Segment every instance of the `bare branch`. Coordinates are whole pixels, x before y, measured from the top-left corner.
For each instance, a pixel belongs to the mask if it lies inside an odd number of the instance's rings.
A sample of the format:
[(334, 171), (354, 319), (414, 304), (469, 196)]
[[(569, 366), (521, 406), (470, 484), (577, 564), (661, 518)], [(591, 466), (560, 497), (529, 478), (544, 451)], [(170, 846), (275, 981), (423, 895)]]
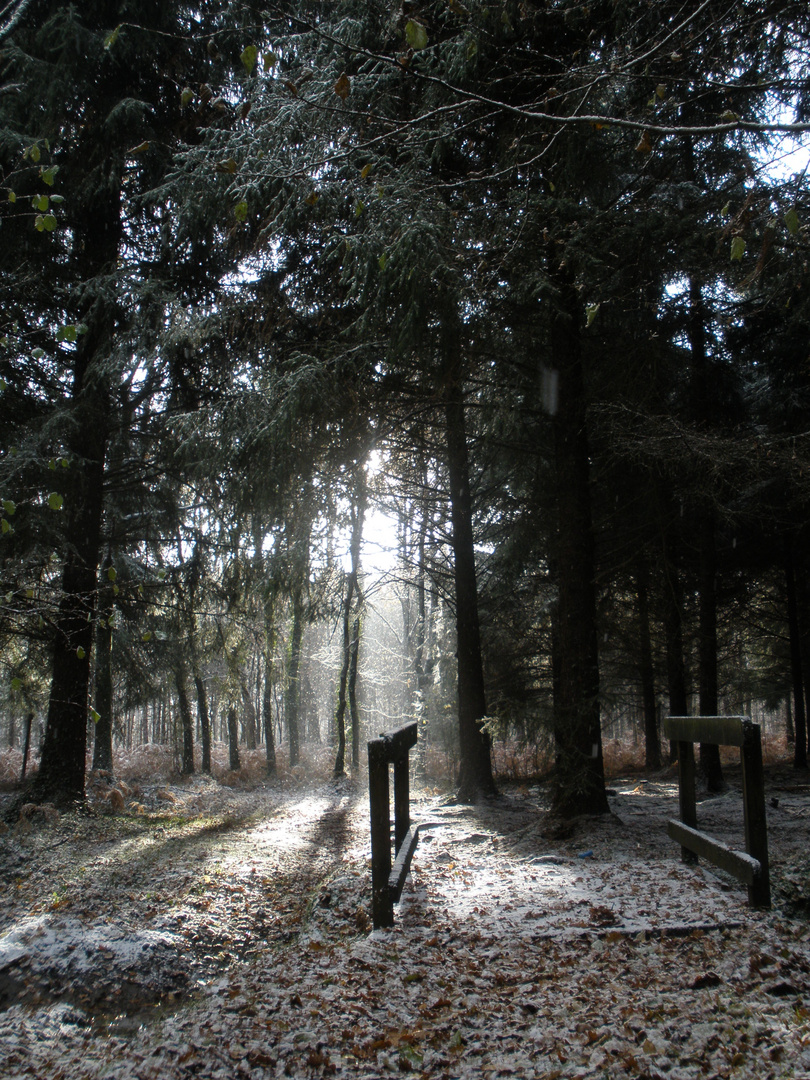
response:
[[(455, 96), (456, 100), (475, 103), (524, 119), (563, 127), (575, 125), (590, 125), (602, 128), (611, 127), (636, 131), (644, 131), (656, 136), (698, 136), (723, 135), (735, 132), (801, 134), (810, 132), (810, 121), (803, 122), (726, 120), (713, 124), (661, 124), (642, 119), (632, 119), (606, 114), (576, 114), (567, 116), (525, 106), (517, 105), (460, 87), (438, 76), (420, 72), (417, 67), (409, 66), (407, 70), (408, 76), (425, 83), (436, 85)], [(323, 39), (366, 59), (382, 63), (401, 72), (402, 68), (399, 59), (342, 41), (307, 19), (287, 13), (288, 18), (295, 21)], [(705, 1), (671, 34), (663, 40), (668, 42), (674, 33), (684, 29), (708, 4), (709, 0)], [(662, 41), (651, 51), (629, 61), (620, 70), (620, 74), (638, 61), (646, 59), (661, 47)], [(418, 123), (421, 118), (415, 118), (414, 123)]]

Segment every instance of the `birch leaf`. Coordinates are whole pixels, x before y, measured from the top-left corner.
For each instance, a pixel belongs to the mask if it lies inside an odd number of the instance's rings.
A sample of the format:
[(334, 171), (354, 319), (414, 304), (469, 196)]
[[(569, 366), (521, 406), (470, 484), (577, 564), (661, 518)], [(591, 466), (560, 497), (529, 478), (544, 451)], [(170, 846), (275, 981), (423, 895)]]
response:
[(420, 23), (412, 19), (406, 23), (405, 30), (405, 36), (409, 47), (415, 51), (419, 51), (427, 47), (428, 41), (427, 29)]
[(240, 56), (240, 59), (248, 75), (252, 73), (258, 57), (258, 48), (254, 45), (248, 45), (243, 50)]

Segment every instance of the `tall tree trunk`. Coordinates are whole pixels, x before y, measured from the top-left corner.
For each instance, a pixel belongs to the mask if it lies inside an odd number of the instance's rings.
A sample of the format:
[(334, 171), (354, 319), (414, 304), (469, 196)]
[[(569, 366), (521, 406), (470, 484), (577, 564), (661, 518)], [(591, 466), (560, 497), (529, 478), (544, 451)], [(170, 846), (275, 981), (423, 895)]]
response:
[(31, 732), (35, 713), (27, 712), (24, 722), (21, 775), (20, 780), (22, 783), (25, 779), (30, 748)]
[(352, 765), (354, 771), (360, 768), (360, 720), (356, 693), (361, 624), (361, 619), (359, 614), (354, 617), (351, 635), (348, 680), (348, 697), (351, 722), (352, 744)]
[(255, 707), (244, 670), (240, 669), (239, 674), (240, 688), (244, 713), (244, 719), (243, 724), (244, 728), (246, 749), (252, 751), (256, 749), (257, 741), (257, 720)]
[(808, 768), (807, 747), (807, 716), (805, 708), (804, 682), (808, 675), (802, 668), (801, 637), (798, 615), (798, 607), (793, 553), (790, 539), (786, 538), (784, 544), (784, 557), (791, 667), (793, 689), (795, 738), (794, 747), (794, 767), (798, 769)]
[(572, 285), (560, 281), (561, 308), (552, 315), (550, 338), (552, 362), (557, 375), (557, 398), (554, 419), (554, 451), (557, 505), (557, 536), (555, 564), (558, 584), (557, 627), (557, 673), (555, 681), (554, 716), (556, 757), (553, 802), (556, 811), (564, 817), (609, 811), (604, 780), (600, 713), (594, 541), (592, 524), (585, 391), (581, 352), (579, 302)]
[(229, 704), (227, 711), (227, 729), (229, 749), (229, 768), (231, 772), (236, 772), (240, 771), (241, 767), (239, 751), (238, 728), (236, 708), (233, 704)]
[(493, 795), (496, 791), (491, 762), (491, 738), (484, 725), (487, 714), (480, 630), (473, 527), (473, 507), (470, 483), (463, 382), (463, 363), (458, 319), (455, 311), (444, 322), (443, 356), (444, 364), (443, 376), (446, 450), (451, 520), (451, 542), (453, 551), (458, 675), (459, 741), (460, 760), (457, 797), (460, 802), (475, 802), (478, 797)]
[(97, 576), (101, 535), (106, 416), (91, 407), (78, 407), (74, 413), (78, 430), (71, 443), (74, 462), (69, 474), (71, 482), (65, 498), (65, 556), (59, 605), (54, 627), (51, 685), (41, 763), (31, 796), (36, 801), (51, 801), (59, 805), (83, 799), (87, 742), (88, 698)]
[(299, 728), (300, 714), (300, 680), (301, 646), (303, 631), (303, 605), (300, 589), (297, 588), (293, 596), (293, 617), (286, 685), (285, 715), (287, 723), (289, 744), (289, 767), (298, 766), (300, 753), (300, 732)]
[(181, 772), (185, 775), (191, 775), (194, 771), (193, 744), (193, 719), (188, 694), (186, 673), (181, 661), (178, 662), (175, 668), (175, 683), (178, 699), (178, 706), (181, 720), (182, 736), (182, 755)]
[(801, 532), (792, 547), (796, 606), (796, 615), (799, 637), (799, 647), (804, 695), (807, 747), (810, 752), (810, 590), (807, 577), (807, 562), (805, 554), (805, 541)]
[[(669, 703), (669, 715), (684, 716), (688, 714), (688, 700), (683, 638), (683, 591), (679, 572), (673, 558), (668, 532), (665, 528), (662, 533), (662, 603), (661, 610), (666, 647), (667, 683)], [(677, 744), (670, 741), (669, 761), (673, 764), (677, 757)]]
[[(63, 564), (60, 601), (54, 623), (50, 693), (40, 767), (30, 798), (62, 804), (84, 799), (90, 670), (96, 589), (100, 552), (105, 464), (111, 413), (115, 409), (109, 367), (118, 314), (115, 301), (110, 301), (106, 281), (117, 281), (117, 264), (123, 232), (121, 208), (122, 149), (102, 138), (118, 88), (101, 80), (99, 96), (86, 110), (81, 129), (84, 147), (103, 146), (103, 156), (91, 162), (96, 177), (87, 190), (95, 193), (87, 199), (79, 186), (69, 187), (76, 197), (71, 199), (72, 231), (71, 280), (82, 287), (69, 290), (76, 298), (71, 320), (88, 329), (75, 343), (69, 410), (62, 433), (70, 468), (59, 474), (60, 494), (64, 495)], [(76, 153), (65, 161), (62, 176), (71, 185), (71, 172), (85, 175), (89, 163)], [(50, 123), (58, 113), (66, 118), (55, 98)], [(105, 278), (104, 293), (97, 282)]]
[(351, 571), (348, 575), (342, 622), (342, 661), (338, 684), (338, 696), (335, 720), (337, 739), (337, 753), (333, 772), (335, 776), (342, 776), (345, 772), (346, 735), (345, 722), (348, 676), (350, 664), (350, 623), (355, 581), (354, 575)]
[[(427, 770), (428, 726), (427, 704), (426, 700), (429, 677), (427, 662), (428, 633), (427, 618), (425, 556), (428, 520), (426, 509), (423, 506), (419, 532), (417, 578), (417, 620), (415, 630), (414, 665), (416, 680), (417, 701), (416, 718), (418, 723), (417, 768), (420, 776), (425, 776)], [(425, 476), (423, 487), (427, 487)]]
[[(355, 504), (352, 509), (352, 527), (350, 543), (350, 568), (347, 578), (343, 615), (342, 660), (338, 689), (338, 700), (335, 718), (338, 741), (338, 747), (333, 775), (340, 776), (345, 772), (345, 716), (348, 696), (351, 707), (352, 690), (350, 680), (354, 660), (354, 679), (356, 680), (357, 654), (353, 656), (352, 613), (355, 597), (359, 595), (359, 564), (367, 497), (365, 477), (365, 457), (358, 468), (355, 490)], [(352, 729), (352, 762), (359, 767), (359, 718), (356, 714), (356, 701), (351, 713)], [(359, 615), (355, 621), (356, 630), (359, 634)], [(355, 736), (357, 740), (356, 762), (355, 757)], [(359, 651), (359, 635), (355, 648)]]
[(265, 673), (262, 700), (262, 722), (265, 736), (266, 754), (266, 764), (268, 775), (275, 775), (277, 768), (273, 713), (273, 687), (275, 667), (275, 629), (274, 616), (265, 611), (265, 632), (266, 638), (265, 661)]
[[(699, 519), (699, 619), (698, 642), (699, 680), (699, 709), (702, 716), (718, 716), (717, 606), (716, 585), (717, 570), (714, 515), (705, 507)], [(700, 744), (700, 768), (710, 792), (724, 791), (726, 787), (723, 777), (719, 746), (715, 744)]]
[[(696, 499), (695, 520), (698, 544), (698, 583), (699, 605), (698, 648), (699, 684), (699, 709), (702, 716), (714, 716), (718, 714), (716, 555), (716, 545), (714, 512), (707, 495)], [(686, 326), (690, 352), (691, 412), (698, 426), (708, 429), (712, 420), (712, 400), (709, 383), (709, 359), (706, 336), (707, 314), (702, 285), (695, 275), (689, 278), (689, 309)], [(719, 747), (713, 744), (700, 744), (700, 769), (709, 791), (722, 791), (724, 787)], [(695, 171), (692, 142), (688, 139), (683, 145), (690, 176)]]
[(645, 764), (648, 769), (658, 769), (661, 765), (661, 757), (655, 687), (654, 667), (653, 663), (649, 606), (649, 575), (646, 560), (642, 559), (636, 574), (636, 584), (638, 611), (639, 649), (639, 667), (642, 695), (645, 741)]
[(211, 774), (211, 728), (207, 694), (204, 680), (195, 664), (194, 681), (200, 727), (201, 755), (201, 772), (205, 774)]
[(108, 579), (105, 585), (107, 567), (112, 565), (108, 558), (102, 568), (101, 586), (99, 590), (99, 609), (95, 635), (95, 680), (94, 684), (95, 718), (93, 760), (92, 769), (113, 771), (113, 747), (112, 742), (113, 720), (113, 699), (112, 654), (113, 630), (110, 622), (113, 612), (113, 595)]

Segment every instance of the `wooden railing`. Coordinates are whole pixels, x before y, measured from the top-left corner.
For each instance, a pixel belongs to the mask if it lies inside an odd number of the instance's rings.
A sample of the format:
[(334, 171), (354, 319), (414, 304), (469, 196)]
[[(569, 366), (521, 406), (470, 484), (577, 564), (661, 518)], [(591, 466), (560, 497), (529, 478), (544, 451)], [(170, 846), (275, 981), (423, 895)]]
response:
[[(417, 723), (413, 722), (368, 742), (369, 783), (372, 873), (372, 915), (374, 928), (393, 926), (393, 905), (399, 900), (418, 840), (418, 825), (411, 825), (409, 807), (409, 751), (417, 743)], [(394, 861), (392, 867), (389, 772), (389, 764), (394, 765)]]
[[(760, 727), (745, 717), (734, 716), (712, 717), (670, 717), (664, 722), (664, 734), (678, 745), (680, 821), (670, 820), (667, 827), (670, 837), (681, 844), (683, 861), (697, 863), (697, 856), (703, 857), (747, 885), (749, 904), (754, 907), (770, 907), (771, 903), (763, 766)], [(741, 755), (745, 840), (745, 852), (735, 851), (697, 829), (694, 745), (699, 743), (741, 747)]]

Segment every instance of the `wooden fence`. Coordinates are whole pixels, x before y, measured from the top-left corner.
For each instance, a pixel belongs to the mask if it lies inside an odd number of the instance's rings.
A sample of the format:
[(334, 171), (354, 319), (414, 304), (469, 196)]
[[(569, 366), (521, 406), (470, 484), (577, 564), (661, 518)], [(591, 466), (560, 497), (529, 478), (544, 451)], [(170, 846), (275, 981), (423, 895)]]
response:
[[(664, 735), (678, 745), (680, 820), (669, 820), (668, 827), (669, 836), (681, 844), (684, 862), (697, 862), (697, 856), (703, 857), (747, 885), (749, 904), (754, 907), (770, 907), (771, 903), (763, 766), (760, 727), (743, 716), (700, 717), (678, 717), (670, 716), (665, 719)], [(741, 747), (741, 757), (745, 838), (745, 852), (735, 851), (697, 829), (694, 745), (699, 743)]]
[[(399, 900), (418, 840), (418, 825), (411, 825), (409, 807), (409, 751), (417, 742), (417, 723), (413, 722), (368, 742), (372, 875), (372, 913), (374, 929), (393, 926), (393, 905)], [(394, 768), (394, 861), (392, 867), (389, 771), (390, 763)]]

